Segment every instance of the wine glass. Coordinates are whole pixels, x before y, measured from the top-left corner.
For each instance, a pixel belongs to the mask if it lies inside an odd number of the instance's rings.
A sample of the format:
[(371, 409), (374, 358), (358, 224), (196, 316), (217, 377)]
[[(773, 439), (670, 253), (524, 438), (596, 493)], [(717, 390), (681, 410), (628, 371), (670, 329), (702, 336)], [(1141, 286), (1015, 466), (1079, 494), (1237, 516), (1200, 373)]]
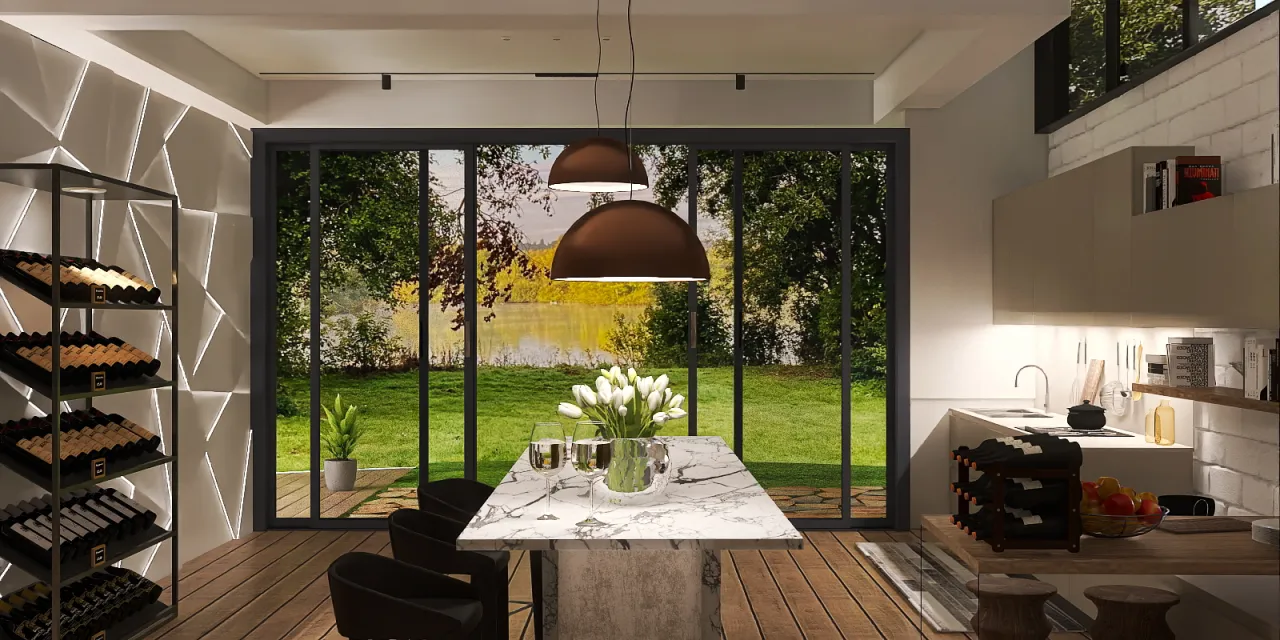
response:
[(577, 523), (578, 526), (599, 526), (605, 524), (594, 518), (594, 487), (596, 482), (606, 471), (611, 459), (611, 440), (604, 424), (596, 421), (583, 421), (576, 424), (573, 436), (573, 451), (572, 462), (574, 470), (588, 479), (589, 489), (590, 510), (587, 518)]
[(545, 511), (537, 520), (559, 520), (551, 512), (551, 496), (552, 478), (558, 474), (564, 466), (566, 449), (564, 426), (558, 422), (539, 422), (534, 425), (530, 435), (529, 462), (534, 471), (545, 478), (547, 497)]

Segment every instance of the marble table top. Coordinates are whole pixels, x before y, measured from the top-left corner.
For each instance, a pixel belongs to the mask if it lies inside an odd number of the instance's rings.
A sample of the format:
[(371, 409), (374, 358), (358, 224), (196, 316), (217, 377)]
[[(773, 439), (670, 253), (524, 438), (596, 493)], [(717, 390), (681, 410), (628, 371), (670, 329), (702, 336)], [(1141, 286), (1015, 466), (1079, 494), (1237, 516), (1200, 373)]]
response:
[(546, 502), (545, 480), (532, 469), (523, 454), (458, 539), (458, 548), (473, 550), (601, 550), (655, 549), (668, 550), (731, 549), (801, 549), (803, 538), (720, 437), (708, 436), (656, 438), (668, 446), (671, 465), (669, 482), (663, 495), (644, 505), (610, 504), (598, 484), (596, 488), (596, 518), (607, 524), (593, 527), (575, 526), (588, 515), (588, 481), (567, 466), (553, 479), (552, 512), (560, 520), (538, 521)]

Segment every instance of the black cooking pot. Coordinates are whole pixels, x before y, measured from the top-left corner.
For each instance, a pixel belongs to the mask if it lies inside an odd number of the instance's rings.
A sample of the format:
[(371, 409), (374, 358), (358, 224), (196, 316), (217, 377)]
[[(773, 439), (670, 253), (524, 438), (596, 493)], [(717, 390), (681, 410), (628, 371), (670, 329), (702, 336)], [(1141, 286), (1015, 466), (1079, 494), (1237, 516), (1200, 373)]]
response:
[(1103, 408), (1093, 405), (1087, 399), (1082, 404), (1068, 408), (1067, 423), (1075, 430), (1098, 430), (1103, 428), (1106, 423), (1105, 412)]

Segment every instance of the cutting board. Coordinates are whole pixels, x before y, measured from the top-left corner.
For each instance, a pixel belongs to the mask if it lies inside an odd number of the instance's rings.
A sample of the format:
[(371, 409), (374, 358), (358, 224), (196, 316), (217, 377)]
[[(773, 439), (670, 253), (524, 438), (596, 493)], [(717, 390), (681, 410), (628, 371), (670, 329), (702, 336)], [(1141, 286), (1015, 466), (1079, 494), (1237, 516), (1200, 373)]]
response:
[(1219, 517), (1207, 516), (1205, 517), (1197, 517), (1181, 518), (1174, 520), (1164, 520), (1158, 528), (1164, 531), (1177, 534), (1208, 533), (1213, 533), (1243, 531), (1252, 531), (1252, 522), (1229, 517)]

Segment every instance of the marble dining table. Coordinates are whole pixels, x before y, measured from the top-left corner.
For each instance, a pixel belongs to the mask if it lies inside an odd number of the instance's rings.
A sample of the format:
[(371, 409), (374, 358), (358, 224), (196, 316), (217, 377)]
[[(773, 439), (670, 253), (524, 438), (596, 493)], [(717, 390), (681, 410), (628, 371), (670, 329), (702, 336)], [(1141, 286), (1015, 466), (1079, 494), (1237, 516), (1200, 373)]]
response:
[(636, 505), (596, 489), (596, 516), (603, 526), (576, 526), (589, 512), (587, 480), (566, 466), (554, 480), (550, 510), (559, 520), (541, 520), (547, 493), (544, 479), (532, 469), (525, 455), (519, 459), (457, 540), (457, 547), (466, 550), (527, 550), (540, 561), (541, 584), (535, 591), (543, 640), (584, 638), (688, 640), (722, 638), (720, 610), (721, 552), (726, 550), (802, 548), (803, 538), (720, 436), (710, 436), (656, 437), (669, 450), (670, 468), (665, 491)]

